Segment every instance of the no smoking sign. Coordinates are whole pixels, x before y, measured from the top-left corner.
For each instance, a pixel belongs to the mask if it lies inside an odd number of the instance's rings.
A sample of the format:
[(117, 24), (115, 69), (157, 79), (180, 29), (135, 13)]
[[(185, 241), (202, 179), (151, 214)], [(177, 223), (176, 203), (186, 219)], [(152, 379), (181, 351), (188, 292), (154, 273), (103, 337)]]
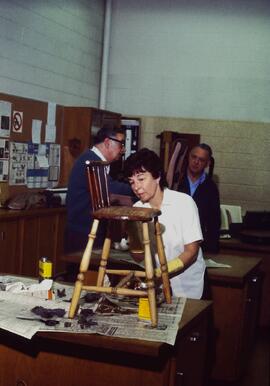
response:
[(13, 111), (13, 121), (12, 126), (13, 132), (21, 133), (22, 132), (23, 124), (23, 112), (15, 111)]

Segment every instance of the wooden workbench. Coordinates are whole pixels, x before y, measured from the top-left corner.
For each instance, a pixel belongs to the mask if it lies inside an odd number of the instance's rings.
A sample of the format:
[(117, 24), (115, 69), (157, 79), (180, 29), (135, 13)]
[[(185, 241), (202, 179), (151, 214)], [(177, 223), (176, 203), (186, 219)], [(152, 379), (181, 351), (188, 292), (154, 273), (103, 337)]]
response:
[(0, 386), (14, 385), (35, 386), (46, 386), (51, 384), (57, 386), (85, 385), (98, 386), (151, 386), (171, 386), (182, 385), (184, 378), (186, 386), (202, 386), (207, 384), (207, 348), (209, 319), (211, 314), (211, 302), (199, 300), (187, 300), (175, 346), (162, 343), (131, 339), (124, 339), (87, 334), (55, 333), (39, 333), (30, 341), (2, 330), (0, 332)]

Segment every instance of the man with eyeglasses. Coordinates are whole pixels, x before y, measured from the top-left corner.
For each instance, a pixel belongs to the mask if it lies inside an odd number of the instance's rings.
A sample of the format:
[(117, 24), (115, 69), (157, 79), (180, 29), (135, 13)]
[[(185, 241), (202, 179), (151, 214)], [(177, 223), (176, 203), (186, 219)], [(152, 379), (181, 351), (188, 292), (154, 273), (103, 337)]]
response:
[[(204, 252), (218, 253), (219, 249), (220, 223), (221, 225), (220, 212), (220, 201), (218, 188), (212, 178), (211, 162), (213, 162), (212, 151), (211, 147), (208, 145), (203, 143), (192, 148), (189, 154), (186, 172), (183, 179), (180, 183), (178, 190), (192, 196), (198, 207), (201, 226), (204, 240), (202, 244), (202, 248)], [(209, 167), (209, 172), (207, 175), (205, 169)]]
[[(86, 245), (92, 221), (91, 216), (91, 204), (89, 194), (89, 189), (86, 175), (85, 164), (85, 160), (101, 160), (111, 163), (119, 159), (125, 152), (125, 134), (123, 130), (119, 128), (110, 128), (104, 127), (99, 130), (95, 138), (95, 144), (92, 148), (85, 151), (75, 162), (69, 178), (68, 188), (66, 201), (67, 209), (67, 221), (65, 233), (65, 252), (72, 252), (82, 250)], [(109, 189), (110, 193), (132, 196), (130, 185), (114, 180), (108, 175)], [(105, 225), (103, 224), (99, 229), (95, 242), (95, 247), (100, 247), (103, 243), (105, 235)]]

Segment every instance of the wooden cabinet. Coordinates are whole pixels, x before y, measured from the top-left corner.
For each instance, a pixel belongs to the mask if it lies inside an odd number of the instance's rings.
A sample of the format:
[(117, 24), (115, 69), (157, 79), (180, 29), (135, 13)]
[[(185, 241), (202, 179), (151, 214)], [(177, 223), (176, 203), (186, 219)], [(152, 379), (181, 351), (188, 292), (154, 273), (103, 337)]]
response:
[(19, 226), (20, 236), (20, 247), (18, 253), (20, 260), (20, 265), (18, 274), (33, 276), (38, 276), (38, 260), (40, 256), (38, 254), (38, 237), (39, 239), (38, 218), (35, 216), (26, 217), (21, 217), (19, 220), (20, 228)]
[(120, 126), (121, 115), (117, 113), (111, 112), (90, 107), (63, 107), (63, 125), (61, 135), (61, 174), (59, 184), (61, 186), (67, 186), (69, 175), (75, 160), (80, 154), (88, 148), (93, 145), (93, 138), (99, 128), (107, 125), (116, 127)]
[(244, 242), (240, 240), (235, 238), (225, 240), (225, 239), (220, 240), (220, 246), (222, 254), (234, 255), (247, 257), (248, 256), (261, 258), (261, 264), (260, 269), (263, 276), (262, 287), (261, 304), (260, 311), (259, 324), (261, 327), (268, 328), (270, 327), (270, 308), (269, 304), (270, 284), (270, 245), (258, 244)]
[(225, 256), (215, 256), (213, 260), (231, 265), (231, 268), (222, 268), (208, 269), (208, 273), (213, 304), (216, 347), (216, 351), (212, 376), (214, 379), (226, 381), (237, 381), (244, 373), (253, 343), (259, 308), (261, 280), (259, 266), (261, 261), (259, 258), (232, 256)]
[(176, 347), (177, 347), (175, 360), (176, 362), (175, 381), (174, 386), (196, 386), (203, 385), (207, 386), (209, 378), (208, 365), (208, 360), (210, 353), (210, 341), (208, 332), (210, 327), (209, 319), (204, 318), (190, 327), (186, 334), (181, 337)]
[[(11, 386), (15, 385), (36, 386), (43, 386), (51, 384), (58, 386), (84, 385), (99, 386), (151, 386), (208, 386), (204, 381), (204, 368), (207, 336), (207, 326), (211, 311), (211, 302), (196, 300), (188, 300), (186, 304), (175, 346), (142, 340), (124, 339), (88, 334), (54, 333), (39, 333), (29, 341), (1, 330), (0, 337), (0, 385)], [(193, 338), (195, 333), (201, 337), (199, 349)], [(184, 372), (184, 382), (180, 381), (177, 374), (178, 370)], [(191, 359), (191, 364), (186, 364), (186, 357)]]
[(0, 223), (0, 271), (8, 273), (13, 273), (16, 271), (17, 263), (16, 259), (17, 255), (18, 243), (18, 223), (16, 219), (8, 219), (5, 221)]
[(62, 270), (62, 264), (58, 258), (63, 252), (63, 243), (66, 212), (65, 208), (43, 208), (23, 211), (0, 210), (0, 272), (19, 274), (30, 276), (38, 276), (38, 261), (41, 256), (46, 256), (52, 260), (53, 264), (54, 274)]

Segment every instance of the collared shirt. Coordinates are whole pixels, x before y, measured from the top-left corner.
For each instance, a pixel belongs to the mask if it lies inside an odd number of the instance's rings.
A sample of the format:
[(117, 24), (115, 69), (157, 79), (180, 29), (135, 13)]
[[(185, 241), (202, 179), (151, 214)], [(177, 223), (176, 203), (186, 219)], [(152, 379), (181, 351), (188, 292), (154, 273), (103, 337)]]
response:
[[(103, 161), (108, 162), (102, 153), (97, 147), (94, 146), (90, 149)], [(106, 166), (107, 175), (108, 173), (109, 175), (110, 169), (110, 165)]]
[(188, 177), (190, 176), (187, 176), (189, 184), (190, 190), (190, 196), (191, 194), (192, 198), (198, 186), (204, 182), (206, 178), (206, 174), (204, 171), (201, 176), (194, 182)]
[[(200, 225), (198, 210), (194, 200), (188, 195), (165, 188), (161, 208), (161, 214), (159, 218), (160, 223), (164, 225), (165, 230), (162, 236), (166, 258), (168, 262), (180, 255), (184, 250), (186, 245), (196, 241), (201, 241), (203, 238)], [(172, 292), (174, 296), (185, 296), (191, 298), (199, 299), (202, 295), (204, 282), (204, 278), (205, 264), (202, 253), (201, 248), (199, 249), (196, 261), (178, 275), (171, 279)], [(134, 204), (135, 207), (151, 207), (149, 203), (143, 203), (139, 201)], [(156, 262), (159, 266), (158, 258)]]

